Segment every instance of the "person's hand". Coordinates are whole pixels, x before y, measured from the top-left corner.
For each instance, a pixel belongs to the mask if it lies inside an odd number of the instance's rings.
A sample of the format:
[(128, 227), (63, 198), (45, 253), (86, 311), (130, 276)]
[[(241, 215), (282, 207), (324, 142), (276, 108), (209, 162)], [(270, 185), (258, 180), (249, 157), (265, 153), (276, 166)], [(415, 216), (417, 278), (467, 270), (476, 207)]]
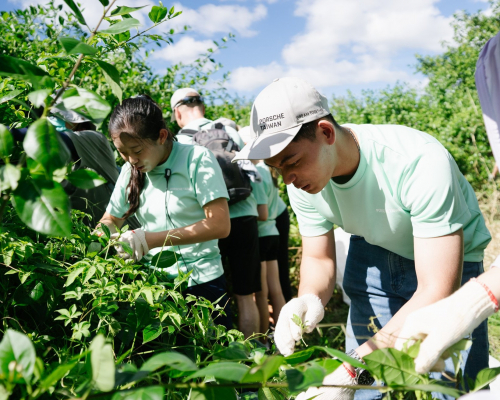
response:
[[(324, 308), (320, 299), (315, 294), (306, 294), (290, 301), (283, 307), (276, 325), (274, 337), (275, 344), (280, 352), (285, 356), (293, 354), (295, 343), (301, 339), (303, 332), (310, 333), (315, 327), (318, 322), (321, 321), (324, 315)], [(300, 319), (301, 323), (297, 324), (294, 320), (294, 314)]]
[(419, 354), (415, 360), (415, 371), (421, 374), (427, 373), (431, 370), (444, 369), (444, 359), (448, 358), (446, 352), (449, 347), (471, 333), (480, 323), (497, 310), (498, 304), (490, 290), (477, 281), (470, 281), (452, 295), (435, 303), (415, 311), (409, 314), (396, 342), (395, 348), (401, 349), (408, 339), (423, 340), (420, 346)]
[(132, 256), (124, 250), (122, 245), (119, 243), (115, 244), (114, 246), (119, 256), (124, 259), (129, 259), (131, 258), (135, 261), (139, 261), (143, 256), (149, 252), (149, 248), (145, 238), (145, 233), (142, 229), (128, 230), (120, 235), (118, 232), (110, 236), (112, 240), (118, 240), (119, 242), (123, 242), (129, 245), (133, 252)]
[[(312, 398), (316, 400), (353, 400), (355, 392), (354, 389), (347, 388), (325, 387), (316, 388), (312, 387), (305, 392), (300, 393), (296, 398), (296, 400), (306, 400)], [(323, 384), (328, 385), (343, 385), (348, 386), (357, 385), (357, 379), (354, 373), (352, 373), (342, 364), (332, 373), (326, 376), (323, 381)]]

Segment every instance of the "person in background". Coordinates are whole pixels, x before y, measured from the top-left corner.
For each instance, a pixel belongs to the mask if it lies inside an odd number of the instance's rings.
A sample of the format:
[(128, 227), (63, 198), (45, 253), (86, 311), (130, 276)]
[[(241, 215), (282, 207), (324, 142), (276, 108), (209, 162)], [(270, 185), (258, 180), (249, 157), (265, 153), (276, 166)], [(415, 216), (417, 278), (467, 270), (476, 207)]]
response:
[[(185, 274), (190, 272), (187, 293), (204, 297), (213, 303), (221, 297), (221, 305), (225, 307), (227, 317), (221, 316), (218, 322), (232, 329), (224, 276), (217, 240), (226, 237), (231, 229), (227, 201), (228, 195), (220, 167), (212, 153), (206, 148), (178, 143), (167, 129), (160, 107), (148, 96), (142, 96), (126, 99), (114, 109), (109, 121), (109, 131), (115, 146), (125, 162), (105, 213), (100, 222), (107, 225), (115, 238), (128, 244), (133, 251), (132, 257), (119, 245), (115, 246), (119, 256), (125, 259), (141, 260), (145, 254), (153, 255), (165, 249), (177, 252), (179, 256), (177, 263), (163, 271), (174, 278), (180, 269)], [(125, 219), (132, 215), (136, 215), (142, 227), (119, 235), (114, 228), (123, 226)]]
[[(446, 149), (433, 136), (404, 126), (339, 124), (331, 114), (327, 99), (308, 83), (298, 78), (284, 77), (273, 81), (255, 98), (250, 119), (255, 137), (235, 157), (233, 161), (261, 159), (281, 173), (302, 235), (302, 254), (299, 295), (284, 306), (277, 322), (274, 337), (277, 348), (286, 356), (292, 354), (296, 343), (304, 331), (311, 332), (324, 315), (324, 307), (333, 293), (336, 279), (336, 265), (334, 223), (352, 234), (343, 282), (343, 286), (351, 301), (347, 326), (346, 349), (349, 355), (363, 362), (363, 357), (378, 348), (393, 347), (407, 316), (412, 312), (447, 297), (470, 279), (482, 274), (484, 250), (491, 239), (473, 190)], [(338, 387), (309, 388), (299, 399), (304, 399), (317, 395), (317, 400), (380, 399), (384, 394), (373, 390), (356, 390), (348, 386), (374, 383), (367, 370), (344, 363), (322, 381), (326, 385), (342, 385)], [(488, 343), (487, 324), (483, 321), (473, 332), (473, 345), (463, 353), (462, 373), (472, 379), (488, 364)], [(454, 371), (451, 360), (447, 360), (448, 371)], [(437, 398), (451, 398), (446, 395), (432, 393)], [(296, 316), (302, 320), (304, 327), (296, 323)], [(374, 324), (378, 328), (376, 333), (368, 328)]]
[[(219, 239), (219, 248), (223, 262), (227, 261), (229, 269), (228, 279), (238, 307), (238, 328), (248, 337), (259, 332), (259, 312), (254, 301), (254, 294), (261, 290), (261, 268), (259, 256), (259, 245), (257, 219), (257, 204), (252, 194), (247, 198), (229, 206), (229, 210), (231, 221), (231, 228), (229, 237)], [(208, 129), (212, 127), (214, 122), (204, 117), (205, 113), (205, 106), (202, 98), (197, 91), (191, 88), (184, 88), (176, 90), (171, 99), (172, 115), (182, 129), (176, 137), (180, 143), (193, 144), (192, 137), (181, 133), (184, 129), (195, 130)], [(236, 131), (227, 125), (224, 131), (242, 148), (244, 144)]]
[[(258, 211), (259, 243), (261, 267), (261, 278), (262, 290), (255, 295), (255, 299), (259, 310), (260, 317), (260, 328), (262, 332), (266, 332), (269, 327), (269, 322), (268, 299), (272, 307), (272, 319), (277, 322), (281, 310), (285, 303), (281, 287), (279, 276), (279, 269), (277, 260), (279, 248), (279, 232), (276, 226), (276, 218), (278, 214), (278, 208), (279, 194), (278, 190), (277, 179), (273, 178), (269, 169), (264, 163), (255, 161), (258, 170), (263, 182), (252, 184), (257, 202)], [(242, 139), (245, 143), (251, 140), (249, 129), (243, 128), (240, 130)]]

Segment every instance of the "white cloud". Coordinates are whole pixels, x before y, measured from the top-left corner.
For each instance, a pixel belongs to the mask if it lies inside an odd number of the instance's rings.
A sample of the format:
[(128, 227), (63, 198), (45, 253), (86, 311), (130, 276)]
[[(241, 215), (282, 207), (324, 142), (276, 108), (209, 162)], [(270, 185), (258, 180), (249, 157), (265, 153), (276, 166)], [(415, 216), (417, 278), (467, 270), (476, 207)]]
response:
[[(263, 86), (262, 81), (268, 84), (272, 79), (268, 79), (271, 72), (281, 71), (282, 75), (297, 76), (305, 79), (320, 88), (350, 84), (393, 83), (397, 80), (414, 81), (416, 78), (394, 65), (394, 61), (409, 51), (418, 52), (440, 51), (441, 41), (452, 41), (453, 30), (450, 24), (452, 17), (444, 17), (435, 5), (438, 0), (351, 0), (297, 0), (294, 15), (305, 18), (305, 30), (292, 38), (282, 51), (282, 65), (277, 62), (252, 68), (243, 67), (233, 71), (230, 85), (234, 90), (251, 91)], [(255, 77), (255, 81), (244, 79), (245, 73)]]
[(197, 10), (188, 8), (180, 4), (175, 4), (175, 8), (182, 11), (181, 15), (170, 22), (168, 26), (178, 29), (182, 29), (184, 25), (190, 25), (193, 31), (211, 37), (215, 34), (226, 33), (231, 32), (243, 37), (248, 37), (255, 36), (258, 32), (250, 28), (254, 23), (261, 20), (267, 16), (267, 8), (261, 4), (256, 5), (253, 10), (243, 6), (237, 5), (221, 5), (207, 4), (200, 7)]
[(185, 36), (177, 42), (172, 45), (168, 45), (160, 50), (156, 50), (152, 57), (155, 59), (162, 59), (170, 62), (173, 64), (180, 62), (189, 63), (193, 61), (202, 53), (206, 52), (207, 49), (215, 46), (211, 40), (197, 41), (191, 37)]

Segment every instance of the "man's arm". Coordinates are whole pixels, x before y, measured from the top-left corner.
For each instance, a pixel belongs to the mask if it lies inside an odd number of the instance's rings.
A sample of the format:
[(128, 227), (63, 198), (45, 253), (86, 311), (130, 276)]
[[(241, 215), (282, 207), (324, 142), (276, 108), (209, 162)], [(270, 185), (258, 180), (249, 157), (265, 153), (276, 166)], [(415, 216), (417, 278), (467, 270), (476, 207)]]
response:
[(447, 297), (460, 287), (463, 264), (463, 231), (461, 229), (453, 233), (445, 236), (433, 238), (414, 238), (415, 265), (418, 283), (417, 289), (413, 296), (374, 337), (358, 348), (356, 352), (362, 357), (378, 348), (393, 347), (395, 342), (408, 314), (416, 310)]
[(300, 269), (300, 282), (298, 295), (313, 294), (317, 296), (321, 299), (323, 305), (325, 306), (331, 297), (335, 287), (336, 271), (336, 260), (334, 232), (332, 228), (329, 232), (320, 236), (312, 237), (302, 237), (302, 259)]

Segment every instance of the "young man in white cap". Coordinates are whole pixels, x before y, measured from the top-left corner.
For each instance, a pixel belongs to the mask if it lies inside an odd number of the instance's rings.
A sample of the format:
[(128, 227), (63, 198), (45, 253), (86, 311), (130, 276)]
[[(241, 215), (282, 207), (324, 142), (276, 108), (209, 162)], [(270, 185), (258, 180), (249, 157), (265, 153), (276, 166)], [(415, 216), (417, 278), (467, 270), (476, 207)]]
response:
[[(252, 107), (251, 125), (256, 137), (234, 159), (265, 159), (267, 165), (279, 169), (288, 188), (289, 198), (298, 220), (303, 243), (299, 297), (284, 305), (276, 327), (275, 343), (283, 355), (291, 354), (303, 331), (291, 320), (294, 314), (301, 318), (309, 333), (324, 316), (324, 307), (333, 293), (335, 281), (335, 243), (333, 229), (334, 223), (352, 234), (343, 285), (351, 300), (347, 331), (346, 350), (352, 357), (360, 359), (377, 348), (393, 346), (399, 331), (409, 313), (448, 296), (471, 278), (482, 273), (483, 250), (491, 239), (472, 188), (460, 172), (454, 160), (441, 144), (429, 135), (407, 127), (390, 125), (339, 125), (331, 115), (326, 98), (306, 82), (296, 78), (282, 78), (274, 81), (258, 95)], [(483, 323), (473, 332), (474, 344), (464, 355), (463, 372), (471, 378), (488, 365), (487, 323)], [(324, 379), (324, 384), (335, 385), (369, 384), (373, 381), (366, 371), (345, 364)], [(349, 400), (355, 396), (355, 390), (338, 388), (311, 388), (299, 398), (304, 399), (322, 393), (316, 400), (334, 399)], [(376, 391), (358, 391), (355, 399), (378, 399), (383, 395)], [(378, 330), (376, 334), (369, 328), (375, 324)], [(377, 317), (371, 325), (370, 317)]]
[[(219, 247), (223, 262), (227, 261), (230, 272), (229, 278), (238, 308), (238, 327), (244, 333), (245, 337), (261, 332), (259, 312), (254, 300), (254, 293), (261, 292), (260, 264), (258, 243), (257, 202), (252, 194), (247, 198), (229, 206), (231, 222), (231, 231), (229, 237), (219, 240)], [(193, 144), (192, 136), (182, 134), (183, 129), (195, 131), (212, 128), (214, 122), (204, 117), (205, 111), (203, 99), (197, 91), (191, 88), (183, 88), (177, 90), (171, 98), (172, 116), (182, 129), (176, 136), (178, 141), (185, 144)], [(225, 130), (228, 134), (241, 149), (244, 145), (236, 130), (226, 125)]]

